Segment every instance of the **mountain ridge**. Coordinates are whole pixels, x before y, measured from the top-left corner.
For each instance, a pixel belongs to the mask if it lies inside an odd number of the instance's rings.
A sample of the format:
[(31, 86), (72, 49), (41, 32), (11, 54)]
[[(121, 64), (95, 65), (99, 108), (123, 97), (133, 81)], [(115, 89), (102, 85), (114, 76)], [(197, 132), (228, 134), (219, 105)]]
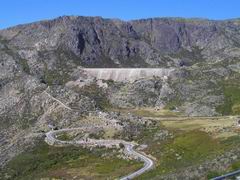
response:
[(52, 20), (66, 17), (70, 17), (91, 18), (98, 18), (106, 20), (118, 21), (125, 22), (129, 22), (145, 20), (158, 19), (162, 20), (166, 19), (171, 20), (184, 20), (189, 21), (187, 20), (194, 21), (205, 21), (220, 22), (239, 21), (240, 19), (240, 17), (233, 18), (219, 19), (215, 19), (200, 17), (190, 17), (166, 16), (160, 17), (156, 16), (143, 18), (135, 18), (127, 20), (126, 20), (119, 18), (111, 18), (99, 16), (93, 16), (75, 15), (61, 15), (63, 16), (52, 17), (54, 18), (49, 18), (41, 20), (34, 21), (30, 22), (13, 25), (3, 28), (0, 29), (0, 31), (3, 30), (11, 29), (12, 28), (26, 25), (30, 25), (35, 23), (39, 23), (48, 21), (52, 21)]
[[(219, 59), (218, 53), (227, 58), (228, 52), (224, 53), (220, 51), (234, 45), (238, 47), (237, 39), (228, 38), (235, 33), (235, 29), (240, 27), (231, 21), (197, 21), (190, 19), (163, 18), (128, 21), (124, 21), (105, 19), (98, 17), (63, 16), (50, 21), (44, 21), (18, 26), (0, 31), (0, 35), (11, 42), (11, 38), (18, 39), (12, 45), (16, 47), (21, 46), (28, 48), (33, 48), (45, 50), (57, 49), (62, 47), (71, 53), (82, 62), (84, 66), (103, 66), (121, 67), (122, 64), (124, 67), (147, 66), (174, 66), (173, 57), (178, 53), (180, 57), (185, 58), (189, 61), (189, 56), (196, 56), (200, 57), (199, 54), (205, 56), (201, 59), (209, 59), (209, 54)], [(42, 34), (41, 41), (38, 37), (38, 34)], [(239, 34), (235, 34), (234, 37), (239, 37)], [(23, 35), (28, 32), (28, 36)], [(221, 45), (217, 42), (222, 41)], [(224, 31), (230, 27), (227, 32)], [(197, 51), (194, 53), (191, 51)]]

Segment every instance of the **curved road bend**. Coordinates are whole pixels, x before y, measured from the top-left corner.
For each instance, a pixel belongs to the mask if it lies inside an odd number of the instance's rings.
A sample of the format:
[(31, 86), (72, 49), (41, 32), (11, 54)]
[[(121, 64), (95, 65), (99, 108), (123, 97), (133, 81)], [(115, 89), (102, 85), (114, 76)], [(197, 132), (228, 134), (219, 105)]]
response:
[(133, 149), (134, 145), (129, 143), (130, 144), (124, 144), (125, 148), (125, 149), (128, 153), (130, 155), (134, 155), (134, 156), (139, 158), (140, 160), (144, 162), (144, 166), (140, 169), (134, 172), (133, 173), (119, 179), (122, 180), (127, 180), (132, 179), (142, 174), (151, 169), (152, 169), (154, 164), (152, 160), (146, 156), (144, 156), (144, 155), (137, 152)]
[(222, 180), (232, 177), (234, 177), (240, 174), (240, 170), (238, 170), (231, 172), (217, 177), (210, 179), (213, 180)]
[[(54, 146), (55, 143), (62, 145), (70, 144), (74, 145), (78, 145), (93, 146), (93, 145), (98, 146), (114, 145), (118, 145), (121, 143), (124, 145), (125, 149), (125, 153), (144, 162), (144, 166), (140, 169), (128, 175), (121, 178), (119, 179), (122, 180), (127, 180), (132, 179), (140, 175), (153, 168), (154, 164), (154, 163), (151, 159), (144, 155), (136, 151), (132, 148), (136, 145), (130, 142), (127, 142), (123, 140), (98, 140), (90, 139), (90, 141), (86, 141), (88, 142), (82, 140), (78, 141), (64, 141), (56, 139), (56, 134), (63, 132), (86, 129), (86, 127), (81, 127), (83, 128), (62, 129), (60, 130), (54, 130), (50, 131), (47, 133), (46, 134), (45, 142), (50, 145)], [(94, 128), (92, 127), (87, 127), (88, 128)]]

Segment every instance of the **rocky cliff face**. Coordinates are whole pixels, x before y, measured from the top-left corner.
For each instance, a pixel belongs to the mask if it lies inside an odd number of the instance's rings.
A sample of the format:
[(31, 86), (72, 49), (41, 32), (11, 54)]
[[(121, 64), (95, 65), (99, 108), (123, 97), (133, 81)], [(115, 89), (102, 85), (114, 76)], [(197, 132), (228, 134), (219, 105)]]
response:
[[(239, 82), (240, 62), (240, 20), (214, 21), (197, 19), (157, 18), (124, 22), (120, 20), (105, 19), (98, 17), (81, 17), (65, 16), (52, 20), (33, 23), (0, 30), (0, 147), (0, 160), (2, 164), (16, 153), (28, 141), (23, 138), (30, 132), (37, 132), (46, 130), (48, 124), (53, 123), (61, 127), (74, 123), (85, 112), (97, 109), (103, 109), (107, 111), (108, 107), (126, 108), (143, 106), (176, 109), (189, 116), (210, 116), (224, 114), (239, 114), (240, 110)], [(102, 68), (163, 68), (170, 72), (165, 78), (151, 76), (146, 78), (136, 79), (131, 82), (116, 82), (108, 80), (95, 79), (88, 74), (84, 73), (83, 68)], [(59, 103), (57, 99), (75, 111), (71, 113)], [(16, 139), (9, 143), (7, 139)]]
[[(99, 17), (67, 17), (61, 17), (51, 21), (45, 21), (19, 26), (1, 31), (0, 36), (7, 41), (13, 48), (14, 46), (22, 58), (38, 57), (40, 52), (44, 54), (47, 52), (64, 51), (79, 63), (85, 66), (98, 67), (153, 67), (158, 67), (178, 65), (176, 61), (186, 61), (185, 64), (192, 64), (196, 62), (215, 61), (221, 59), (226, 59), (233, 56), (236, 56), (240, 38), (239, 29), (239, 20), (225, 21), (215, 21), (187, 19), (170, 19), (158, 18), (125, 22), (119, 20), (103, 19)], [(52, 56), (57, 56), (53, 52)]]

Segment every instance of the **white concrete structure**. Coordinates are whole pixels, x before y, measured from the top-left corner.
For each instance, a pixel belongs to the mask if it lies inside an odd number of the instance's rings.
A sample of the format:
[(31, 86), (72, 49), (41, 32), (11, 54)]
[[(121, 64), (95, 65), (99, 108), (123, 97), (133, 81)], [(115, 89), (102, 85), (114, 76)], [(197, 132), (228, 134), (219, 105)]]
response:
[(139, 79), (146, 78), (159, 77), (165, 79), (174, 71), (174, 68), (83, 68), (84, 72), (89, 75), (96, 78), (97, 79), (107, 80), (120, 81), (134, 81)]

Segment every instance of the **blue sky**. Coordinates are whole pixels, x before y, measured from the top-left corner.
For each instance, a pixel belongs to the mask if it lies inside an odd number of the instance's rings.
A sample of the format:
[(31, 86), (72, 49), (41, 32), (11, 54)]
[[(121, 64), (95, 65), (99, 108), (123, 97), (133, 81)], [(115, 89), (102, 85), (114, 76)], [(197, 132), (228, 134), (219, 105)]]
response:
[(108, 18), (118, 18), (126, 20), (153, 17), (195, 17), (213, 19), (223, 19), (236, 18), (240, 17), (240, 0), (2, 0), (0, 8), (0, 29), (15, 25), (36, 21), (44, 19), (49, 19), (60, 16), (65, 15), (101, 16)]

